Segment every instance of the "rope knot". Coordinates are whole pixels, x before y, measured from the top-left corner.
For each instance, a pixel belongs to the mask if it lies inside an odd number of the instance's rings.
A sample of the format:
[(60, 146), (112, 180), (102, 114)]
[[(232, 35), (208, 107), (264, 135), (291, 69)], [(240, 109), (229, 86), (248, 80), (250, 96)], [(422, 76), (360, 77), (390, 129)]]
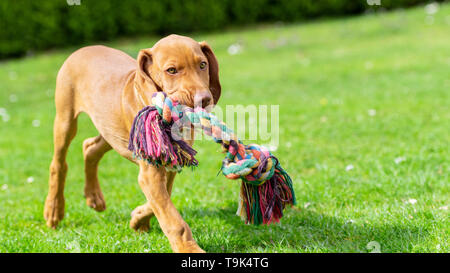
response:
[(222, 173), (229, 179), (242, 179), (239, 208), (237, 213), (247, 222), (255, 224), (278, 222), (282, 216), (282, 212), (286, 204), (295, 204), (295, 197), (291, 179), (281, 166), (277, 158), (271, 154), (267, 148), (256, 144), (244, 145), (237, 137), (234, 132), (215, 116), (201, 107), (191, 108), (181, 104), (167, 96), (164, 92), (157, 92), (153, 94), (152, 101), (153, 106), (147, 106), (140, 111), (135, 118), (130, 133), (129, 148), (137, 158), (158, 166), (163, 166), (170, 170), (181, 171), (182, 167), (187, 166), (195, 167), (199, 164), (195, 157), (196, 151), (183, 140), (174, 137), (171, 132), (172, 126), (183, 118), (190, 122), (190, 125), (201, 128), (205, 134), (212, 137), (215, 142), (221, 144), (223, 150), (226, 154), (222, 167)]

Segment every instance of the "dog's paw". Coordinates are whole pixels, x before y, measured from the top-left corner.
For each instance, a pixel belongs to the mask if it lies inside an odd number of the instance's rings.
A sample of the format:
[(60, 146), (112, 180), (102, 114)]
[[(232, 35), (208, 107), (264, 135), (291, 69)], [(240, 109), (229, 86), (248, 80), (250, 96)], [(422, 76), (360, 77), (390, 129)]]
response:
[(65, 202), (64, 197), (56, 198), (51, 198), (47, 197), (45, 204), (44, 211), (44, 217), (46, 221), (47, 226), (52, 228), (55, 229), (60, 221), (64, 218)]
[(136, 231), (141, 232), (147, 232), (150, 228), (150, 219), (153, 215), (153, 213), (150, 208), (146, 205), (142, 205), (133, 210), (131, 214), (130, 227)]
[(101, 212), (105, 210), (106, 208), (106, 203), (103, 196), (102, 192), (99, 190), (97, 191), (93, 191), (85, 192), (86, 204), (90, 207), (99, 212)]
[(202, 249), (201, 249), (195, 241), (190, 241), (183, 243), (183, 246), (179, 247), (176, 251), (176, 252), (183, 253), (207, 253)]
[(132, 218), (130, 222), (130, 227), (134, 230), (138, 232), (148, 232), (150, 228), (150, 220), (149, 222), (150, 217), (146, 218), (142, 218), (138, 219)]

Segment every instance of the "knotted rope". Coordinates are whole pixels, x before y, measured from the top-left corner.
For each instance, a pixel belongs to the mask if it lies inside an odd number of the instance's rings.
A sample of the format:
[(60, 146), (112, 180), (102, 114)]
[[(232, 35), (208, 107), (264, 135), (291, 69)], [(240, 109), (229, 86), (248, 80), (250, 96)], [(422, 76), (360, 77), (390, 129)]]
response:
[(199, 165), (195, 157), (196, 151), (185, 142), (181, 137), (177, 135), (174, 129), (185, 127), (200, 127), (206, 135), (211, 136), (215, 142), (220, 144), (226, 154), (221, 170), (228, 179), (236, 179), (241, 178), (242, 182), (241, 187), (239, 207), (237, 213), (248, 223), (256, 224), (278, 222), (283, 215), (283, 210), (287, 203), (293, 205), (296, 201), (291, 179), (275, 157), (264, 147), (256, 144), (244, 145), (228, 127), (214, 115), (207, 112), (201, 107), (192, 108), (182, 105), (168, 97), (164, 92), (156, 92), (152, 98), (152, 106), (147, 106), (140, 111), (135, 118), (131, 129), (128, 149), (133, 152), (135, 157), (157, 166), (163, 166), (170, 170), (180, 171), (185, 166), (193, 167)]

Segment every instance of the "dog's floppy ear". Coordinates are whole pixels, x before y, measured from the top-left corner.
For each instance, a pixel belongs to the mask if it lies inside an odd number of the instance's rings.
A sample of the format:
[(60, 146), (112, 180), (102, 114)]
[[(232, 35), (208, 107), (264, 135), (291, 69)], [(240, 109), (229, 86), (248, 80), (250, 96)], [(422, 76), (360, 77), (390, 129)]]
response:
[(221, 87), (219, 79), (219, 71), (218, 62), (211, 48), (205, 41), (199, 43), (203, 53), (207, 57), (209, 65), (209, 87), (213, 97), (214, 103), (215, 104), (217, 104), (221, 94)]
[(138, 64), (138, 70), (141, 75), (142, 76), (147, 80), (151, 80), (151, 77), (149, 71), (150, 67), (152, 63), (152, 56), (151, 49), (143, 49), (139, 52), (137, 60)]
[(144, 49), (140, 50), (140, 51), (137, 58), (138, 67), (138, 71), (141, 76), (147, 81), (154, 84), (158, 90), (159, 91), (160, 91), (160, 87), (158, 85), (153, 79), (150, 72), (150, 68), (153, 62), (151, 48), (147, 48), (149, 49)]

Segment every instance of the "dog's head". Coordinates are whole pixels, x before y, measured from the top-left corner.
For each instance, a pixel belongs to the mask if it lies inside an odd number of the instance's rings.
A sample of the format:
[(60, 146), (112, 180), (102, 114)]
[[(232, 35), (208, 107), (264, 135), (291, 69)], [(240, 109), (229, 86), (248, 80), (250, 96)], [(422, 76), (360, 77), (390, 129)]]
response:
[(218, 72), (218, 62), (210, 46), (205, 42), (197, 42), (188, 37), (176, 35), (171, 35), (159, 40), (152, 48), (140, 50), (138, 57), (138, 72), (145, 80), (150, 82), (155, 85), (157, 90), (166, 92), (171, 98), (175, 98), (181, 103), (191, 107), (198, 106), (205, 108), (218, 102), (221, 92), (221, 87)]

